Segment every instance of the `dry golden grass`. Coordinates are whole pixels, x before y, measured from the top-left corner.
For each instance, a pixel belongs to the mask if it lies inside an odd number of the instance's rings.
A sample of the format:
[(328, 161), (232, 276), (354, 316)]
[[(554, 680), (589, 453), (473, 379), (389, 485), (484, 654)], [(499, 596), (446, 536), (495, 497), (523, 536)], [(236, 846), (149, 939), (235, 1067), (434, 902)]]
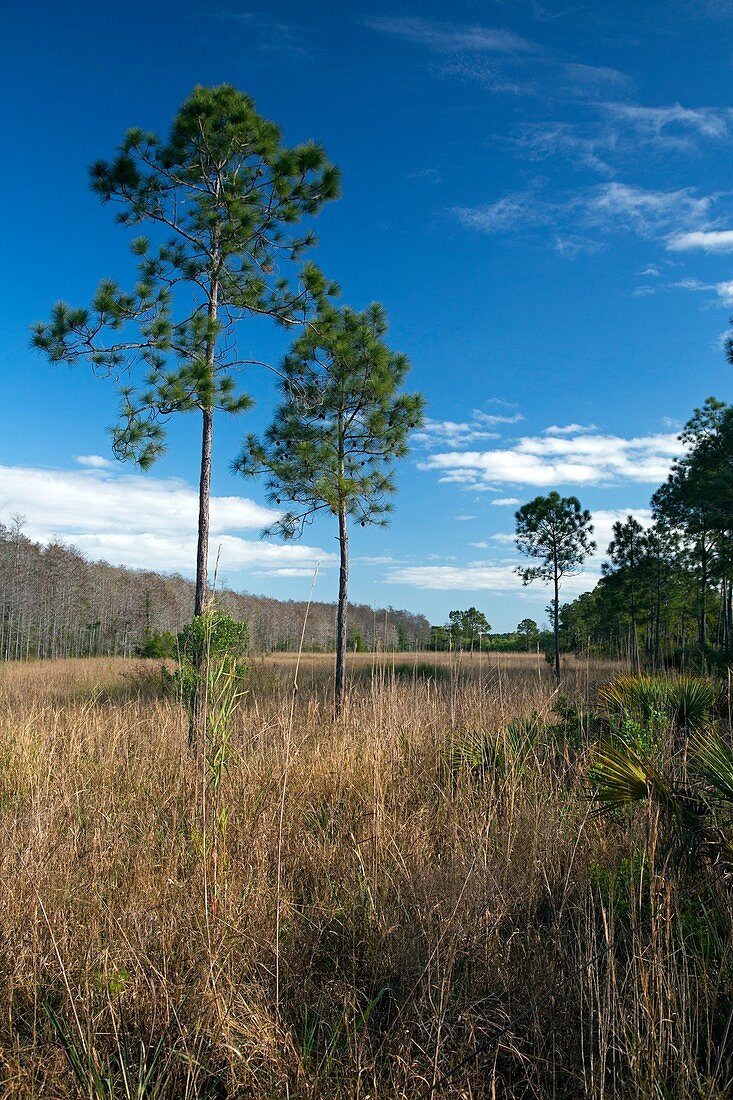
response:
[[(350, 706), (338, 726), (331, 719), (328, 657), (304, 657), (292, 709), (293, 658), (285, 656), (255, 662), (234, 728), (229, 763), (216, 805), (208, 789), (205, 762), (187, 754), (187, 720), (174, 700), (164, 698), (156, 662), (96, 660), (2, 666), (0, 679), (0, 1098), (125, 1097), (383, 1098), (452, 1097), (724, 1097), (731, 1086), (731, 937), (725, 897), (706, 881), (686, 880), (684, 889), (656, 870), (654, 822), (642, 814), (615, 824), (592, 815), (585, 794), (589, 755), (583, 730), (552, 730), (482, 773), (447, 768), (450, 752), (485, 730), (511, 742), (507, 726), (536, 712), (553, 722), (557, 693), (547, 666), (523, 655), (447, 657), (353, 655)], [(570, 665), (563, 690), (589, 706), (609, 665)], [(213, 846), (213, 813), (227, 810), (225, 838)]]

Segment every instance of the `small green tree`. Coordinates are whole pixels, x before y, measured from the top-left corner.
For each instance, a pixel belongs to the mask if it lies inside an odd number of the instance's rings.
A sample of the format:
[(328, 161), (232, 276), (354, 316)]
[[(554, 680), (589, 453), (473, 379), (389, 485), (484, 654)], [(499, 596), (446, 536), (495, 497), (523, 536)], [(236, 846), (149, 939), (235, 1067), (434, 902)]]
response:
[(251, 406), (249, 396), (237, 390), (237, 376), (253, 359), (238, 349), (237, 330), (242, 319), (263, 314), (284, 325), (303, 322), (315, 304), (330, 289), (312, 264), (301, 267), (297, 284), (281, 275), (314, 241), (313, 233), (295, 234), (292, 227), (339, 194), (339, 175), (320, 146), (311, 142), (290, 148), (283, 145), (279, 128), (259, 115), (251, 98), (227, 84), (216, 87), (196, 87), (175, 116), (167, 141), (138, 129), (129, 130), (113, 160), (96, 162), (90, 169), (91, 187), (102, 201), (118, 205), (117, 221), (125, 228), (148, 224), (158, 236), (156, 244), (141, 236), (131, 244), (140, 271), (134, 290), (125, 293), (111, 279), (101, 282), (90, 308), (73, 309), (61, 301), (53, 309), (50, 321), (33, 326), (33, 343), (54, 362), (87, 362), (102, 376), (129, 373), (133, 381), (121, 388), (121, 420), (112, 432), (114, 453), (147, 469), (164, 451), (166, 422), (175, 413), (196, 413), (202, 418), (195, 604), (195, 615), (202, 615), (207, 603), (209, 514), (214, 416), (219, 412), (237, 415)]
[(446, 627), (441, 625), (430, 625), (430, 632), (429, 649), (436, 651), (445, 651), (449, 649), (450, 635)]
[(555, 491), (546, 496), (538, 496), (515, 512), (516, 528), (516, 545), (519, 552), (539, 562), (531, 567), (516, 567), (525, 585), (536, 579), (552, 582), (554, 595), (551, 608), (555, 676), (560, 679), (559, 623), (559, 592), (561, 579), (580, 570), (585, 559), (596, 547), (590, 537), (593, 531), (590, 512), (583, 510), (577, 498), (573, 496), (565, 498)]
[(525, 642), (528, 652), (539, 636), (539, 627), (535, 620), (528, 618), (524, 618), (518, 625), (516, 629), (517, 636)]
[(297, 537), (320, 511), (337, 516), (340, 559), (336, 649), (335, 710), (340, 715), (344, 697), (349, 561), (349, 518), (365, 525), (387, 523), (395, 488), (394, 463), (408, 454), (408, 432), (422, 424), (424, 401), (420, 395), (399, 392), (410, 367), (405, 355), (393, 353), (383, 340), (388, 327), (383, 309), (376, 303), (363, 312), (324, 306), (312, 324), (298, 338), (282, 364), (281, 400), (263, 440), (249, 436), (237, 465), (245, 476), (266, 471), (268, 498), (278, 506), (285, 497), (291, 504), (273, 528), (286, 538)]
[(485, 615), (474, 607), (464, 610), (455, 610), (450, 612), (447, 625), (454, 648), (463, 649), (469, 649), (473, 652), (474, 648), (479, 649), (481, 642), (481, 636), (490, 632), (491, 627)]

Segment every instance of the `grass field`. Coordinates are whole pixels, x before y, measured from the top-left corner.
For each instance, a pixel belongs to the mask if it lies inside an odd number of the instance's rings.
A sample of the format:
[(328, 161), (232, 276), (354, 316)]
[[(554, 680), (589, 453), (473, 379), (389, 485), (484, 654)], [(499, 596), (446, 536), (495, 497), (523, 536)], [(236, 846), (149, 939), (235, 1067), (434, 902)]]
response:
[(254, 660), (232, 729), (220, 786), (212, 787), (213, 769), (187, 751), (187, 716), (162, 690), (159, 663), (102, 659), (0, 666), (0, 1098), (271, 1098), (524, 1097), (722, 1098), (731, 1094), (731, 925), (726, 891), (706, 874), (672, 876), (655, 855), (659, 825), (651, 810), (600, 818), (587, 798), (596, 685), (615, 671), (610, 664), (569, 662), (560, 696), (547, 666), (534, 655), (357, 655), (350, 659), (350, 705), (338, 726), (330, 719), (330, 656), (303, 657), (295, 693), (293, 656)]

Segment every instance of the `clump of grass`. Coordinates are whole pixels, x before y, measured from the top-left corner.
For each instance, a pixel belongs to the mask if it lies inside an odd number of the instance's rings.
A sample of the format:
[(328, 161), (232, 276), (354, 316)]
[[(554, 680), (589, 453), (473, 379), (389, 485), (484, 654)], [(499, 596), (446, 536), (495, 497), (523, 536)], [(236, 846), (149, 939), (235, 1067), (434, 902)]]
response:
[(492, 777), (502, 779), (511, 771), (517, 772), (524, 767), (539, 736), (544, 728), (536, 713), (530, 717), (509, 722), (503, 729), (492, 731), (484, 729), (454, 733), (448, 739), (444, 749), (444, 756), (447, 767), (453, 781), (463, 772), (483, 782)]
[(451, 678), (450, 668), (442, 664), (418, 661), (414, 663), (402, 662), (395, 663), (390, 670), (394, 677), (401, 680), (426, 680), (445, 681)]

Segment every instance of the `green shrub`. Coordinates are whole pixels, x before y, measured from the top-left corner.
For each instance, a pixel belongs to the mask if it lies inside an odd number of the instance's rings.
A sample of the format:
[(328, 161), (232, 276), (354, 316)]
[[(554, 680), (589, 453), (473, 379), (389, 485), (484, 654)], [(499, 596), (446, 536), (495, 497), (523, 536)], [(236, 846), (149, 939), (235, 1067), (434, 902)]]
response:
[(246, 671), (246, 665), (241, 659), (247, 651), (248, 633), (246, 623), (236, 621), (230, 616), (218, 611), (209, 611), (201, 616), (197, 616), (179, 632), (177, 646), (179, 666), (172, 674), (164, 669), (163, 678), (184, 706), (190, 710), (193, 706), (200, 680), (202, 668), (234, 663), (234, 671), (238, 680), (242, 679)]
[(169, 632), (147, 631), (143, 644), (137, 650), (138, 656), (146, 658), (171, 659), (177, 657), (177, 641), (175, 636)]

